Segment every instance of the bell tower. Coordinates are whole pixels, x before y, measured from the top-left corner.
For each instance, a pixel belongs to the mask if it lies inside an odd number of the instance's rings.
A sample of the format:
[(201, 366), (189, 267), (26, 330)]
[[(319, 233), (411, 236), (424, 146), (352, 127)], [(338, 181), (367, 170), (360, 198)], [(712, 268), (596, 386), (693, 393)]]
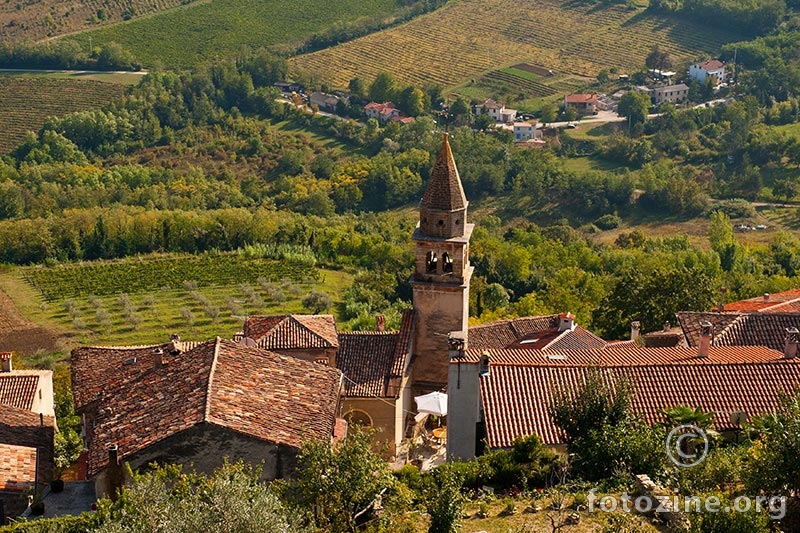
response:
[(412, 237), (416, 245), (414, 274), (411, 280), (413, 295), (413, 306), (418, 317), (414, 337), (414, 350), (413, 387), (419, 391), (439, 389), (447, 383), (449, 359), (448, 354), (448, 333), (462, 332), (466, 335), (469, 311), (469, 284), (473, 269), (469, 262), (469, 241), (474, 225), (467, 223), (467, 202), (449, 143), (448, 135), (444, 134), (443, 141), (426, 190), (420, 204), (420, 219)]

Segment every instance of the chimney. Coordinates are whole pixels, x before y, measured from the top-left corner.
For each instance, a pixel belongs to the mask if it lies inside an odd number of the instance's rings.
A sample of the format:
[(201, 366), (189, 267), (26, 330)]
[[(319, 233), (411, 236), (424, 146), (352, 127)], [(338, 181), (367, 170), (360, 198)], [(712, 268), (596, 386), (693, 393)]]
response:
[(108, 447), (108, 456), (109, 462), (108, 467), (105, 473), (105, 496), (109, 497), (115, 503), (119, 493), (124, 483), (124, 472), (120, 461), (118, 445), (113, 444)]
[(383, 314), (379, 314), (375, 316), (376, 324), (376, 331), (379, 332), (384, 332), (385, 330), (385, 317)]
[(572, 331), (575, 329), (576, 325), (574, 321), (575, 317), (571, 312), (567, 312), (559, 315), (560, 320), (559, 324), (558, 331), (561, 332), (569, 330)]
[(463, 359), (465, 354), (466, 344), (466, 340), (464, 332), (460, 331), (453, 331), (448, 334), (449, 360), (458, 359)]
[(711, 344), (711, 340), (713, 329), (713, 325), (707, 321), (703, 321), (700, 325), (700, 335), (698, 351), (698, 358), (709, 358), (709, 351)]
[(639, 321), (634, 321), (632, 322), (631, 323), (631, 333), (630, 340), (632, 341), (636, 341), (639, 336), (641, 326)]
[(763, 300), (765, 301), (769, 301), (770, 299), (770, 293), (764, 293), (763, 296)]
[(13, 368), (12, 367), (12, 352), (0, 352), (0, 365), (1, 363), (0, 372), (11, 372)]
[(665, 321), (665, 322), (663, 325), (663, 331), (665, 332), (669, 331), (670, 327), (671, 326), (669, 321)]
[(488, 352), (483, 352), (480, 359), (479, 372), (479, 376), (482, 377), (488, 376), (490, 373), (490, 358)]
[(784, 358), (788, 359), (792, 359), (796, 357), (798, 348), (798, 342), (800, 342), (800, 332), (796, 327), (786, 328), (786, 333), (784, 349)]
[(180, 342), (180, 335), (176, 333), (174, 333), (170, 335), (170, 341), (176, 342)]
[(153, 351), (154, 368), (157, 369), (163, 366), (163, 349), (159, 348), (155, 348)]

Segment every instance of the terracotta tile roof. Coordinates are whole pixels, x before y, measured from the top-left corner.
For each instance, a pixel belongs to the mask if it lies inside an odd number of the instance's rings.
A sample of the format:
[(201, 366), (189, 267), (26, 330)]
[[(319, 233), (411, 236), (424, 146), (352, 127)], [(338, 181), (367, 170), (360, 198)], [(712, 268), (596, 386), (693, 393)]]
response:
[(591, 93), (576, 93), (565, 96), (565, 101), (567, 104), (590, 103), (597, 103), (597, 94)]
[(428, 184), (420, 205), (428, 208), (445, 211), (454, 211), (467, 208), (467, 202), (449, 142), (448, 134), (444, 134), (440, 151), (432, 170)]
[(705, 358), (698, 357), (698, 349), (694, 347), (680, 347), (648, 348), (629, 343), (616, 343), (601, 349), (563, 350), (539, 350), (517, 349), (481, 350), (468, 349), (465, 354), (467, 362), (478, 362), (483, 353), (489, 353), (491, 365), (524, 366), (540, 365), (559, 366), (592, 365), (609, 366), (667, 365), (677, 364), (684, 365), (704, 365), (726, 363), (764, 363), (784, 360), (784, 355), (782, 351), (762, 346), (710, 346), (709, 356)]
[(404, 310), (400, 330), (396, 332), (352, 332), (339, 334), (340, 346), (336, 359), (338, 367), (345, 376), (344, 390), (347, 397), (398, 397), (400, 392), (400, 383), (407, 365), (410, 354), (410, 342), (415, 314), (413, 310)]
[(677, 316), (679, 323), (689, 346), (698, 346), (700, 335), (700, 324), (707, 321), (712, 324), (714, 333), (718, 333), (722, 331), (740, 317), (737, 313), (699, 312), (678, 312)]
[(71, 354), (71, 373), (74, 404), (77, 411), (100, 398), (104, 391), (112, 392), (127, 382), (135, 379), (142, 374), (152, 369), (155, 362), (155, 352), (160, 349), (166, 359), (174, 355), (174, 351), (186, 351), (197, 345), (197, 343), (167, 343), (159, 345), (119, 347), (99, 347), (91, 346), (75, 348)]
[(21, 492), (27, 490), (36, 480), (37, 454), (41, 451), (40, 467), (49, 470), (41, 461), (52, 462), (54, 445), (53, 440), (55, 429), (55, 419), (51, 416), (41, 416), (26, 409), (9, 406), (3, 406), (0, 410), (0, 491)]
[(767, 313), (772, 312), (785, 312), (800, 311), (800, 289), (792, 289), (781, 293), (766, 294), (756, 297), (735, 302), (728, 303), (724, 305), (724, 311), (757, 312)]
[(40, 376), (50, 371), (28, 370), (15, 370), (11, 372), (4, 372), (0, 373), (0, 404), (8, 405), (23, 409), (29, 410), (33, 408), (36, 393), (39, 387)]
[[(624, 375), (630, 376), (634, 383), (633, 411), (642, 415), (647, 422), (652, 424), (662, 421), (661, 410), (679, 405), (697, 407), (715, 413), (715, 425), (718, 430), (729, 428), (729, 414), (736, 411), (743, 411), (750, 416), (771, 412), (780, 405), (780, 394), (790, 392), (800, 384), (800, 359), (781, 359), (766, 363), (716, 363), (696, 365), (674, 364), (653, 364), (601, 367), (608, 383), (612, 383)], [(481, 389), (489, 447), (509, 447), (517, 436), (537, 433), (548, 445), (561, 442), (558, 430), (546, 412), (557, 390), (575, 391), (585, 381), (590, 365), (503, 364), (492, 361), (489, 376), (481, 380)]]
[(577, 325), (574, 330), (558, 331), (560, 318), (559, 314), (541, 316), (527, 317), (497, 321), (470, 327), (468, 331), (468, 349), (475, 350), (510, 348), (541, 349), (545, 350), (601, 348), (607, 344), (604, 340)]
[(324, 348), (338, 348), (338, 337), (334, 317), (330, 315), (287, 315), (285, 316), (253, 316), (248, 318), (244, 326), (244, 335), (253, 339), (257, 343), (258, 347), (269, 350), (289, 349)]
[(725, 63), (719, 60), (709, 60), (701, 62), (697, 65), (707, 71), (715, 70), (719, 69), (725, 66)]
[[(115, 378), (108, 372), (114, 386), (95, 392), (89, 382), (90, 394), (82, 394), (80, 380), (77, 386), (76, 397), (97, 395), (99, 411), (89, 439), (88, 472), (92, 476), (107, 465), (107, 445), (117, 443), (123, 458), (200, 423), (211, 423), (266, 441), (298, 447), (306, 438), (332, 436), (341, 383), (341, 374), (339, 370), (217, 338), (175, 355), (164, 354), (162, 367), (155, 367), (151, 355), (148, 367), (131, 372), (125, 367), (116, 367), (120, 377)], [(105, 354), (116, 362), (132, 352), (128, 349), (118, 350), (123, 356), (110, 347)]]
[(800, 328), (800, 313), (695, 313), (686, 312), (678, 313), (679, 321), (686, 334), (688, 343), (692, 346), (696, 346), (699, 342), (699, 324), (706, 319), (714, 325), (712, 344), (720, 346), (766, 346), (779, 350), (783, 350), (787, 328)]

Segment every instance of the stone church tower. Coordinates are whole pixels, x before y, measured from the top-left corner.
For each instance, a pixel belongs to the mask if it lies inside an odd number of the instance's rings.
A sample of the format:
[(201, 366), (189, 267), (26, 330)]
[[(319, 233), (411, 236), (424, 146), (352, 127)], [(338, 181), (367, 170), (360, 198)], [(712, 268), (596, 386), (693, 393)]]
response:
[(469, 312), (469, 284), (473, 269), (469, 262), (469, 241), (474, 225), (467, 223), (467, 202), (446, 133), (445, 133), (439, 155), (434, 165), (428, 185), (420, 204), (420, 221), (412, 237), (416, 244), (415, 269), (411, 282), (413, 291), (413, 306), (417, 316), (414, 340), (413, 388), (417, 391), (437, 390), (447, 384), (448, 366), (448, 333), (463, 332), (466, 336)]

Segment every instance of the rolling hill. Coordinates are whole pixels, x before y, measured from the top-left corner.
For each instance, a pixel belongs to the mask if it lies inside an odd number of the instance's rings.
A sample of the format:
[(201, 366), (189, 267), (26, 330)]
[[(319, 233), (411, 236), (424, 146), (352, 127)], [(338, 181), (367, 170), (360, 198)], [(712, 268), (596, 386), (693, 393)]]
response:
[(594, 77), (600, 70), (614, 67), (623, 72), (642, 67), (646, 56), (655, 43), (670, 54), (674, 62), (684, 62), (717, 54), (721, 44), (739, 39), (736, 35), (704, 24), (662, 15), (656, 17), (641, 8), (633, 9), (620, 5), (591, 4), (553, 0), (462, 0), (400, 26), (327, 49), (290, 59), (290, 67), (336, 87), (345, 87), (356, 75), (370, 81), (378, 72), (389, 71), (404, 84), (437, 83), (445, 88), (451, 88), (491, 71), (520, 62), (541, 66), (558, 72)]

